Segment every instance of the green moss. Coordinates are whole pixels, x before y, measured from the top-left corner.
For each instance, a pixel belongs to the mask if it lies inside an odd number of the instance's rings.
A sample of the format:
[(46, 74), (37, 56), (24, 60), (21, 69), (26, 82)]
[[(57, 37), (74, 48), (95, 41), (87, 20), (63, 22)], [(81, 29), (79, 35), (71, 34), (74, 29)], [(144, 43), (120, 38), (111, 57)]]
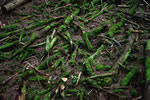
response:
[(85, 31), (85, 33), (83, 33), (83, 40), (84, 40), (89, 51), (93, 51), (93, 47), (88, 37), (88, 35)]
[(150, 39), (146, 41), (146, 50), (150, 50)]
[(115, 32), (116, 34), (117, 29), (121, 28), (123, 25), (123, 21), (121, 21), (117, 23), (112, 25), (108, 31), (108, 34), (111, 38), (114, 34)]
[(19, 44), (21, 44), (22, 39), (24, 36), (25, 32), (23, 31), (22, 31), (19, 38)]
[(92, 2), (94, 5), (101, 2), (101, 0), (92, 0)]
[(91, 76), (91, 75), (95, 75), (94, 74), (93, 70), (90, 64), (88, 59), (85, 59), (85, 63), (86, 69), (87, 74)]
[(104, 3), (104, 5), (103, 10), (100, 11), (96, 14), (92, 16), (90, 20), (91, 20), (99, 16), (103, 13), (105, 12), (103, 11), (108, 11), (108, 8), (106, 8), (107, 4), (108, 3)]
[(139, 94), (135, 89), (131, 90), (130, 89), (130, 93), (131, 95), (136, 97), (140, 95)]
[(121, 86), (125, 86), (129, 84), (130, 81), (137, 71), (137, 67), (135, 65), (131, 70), (125, 77), (121, 82), (120, 84)]
[(64, 62), (61, 67), (61, 72), (63, 72), (61, 73), (66, 72), (66, 68)]
[(30, 38), (29, 42), (31, 43), (32, 42), (37, 38), (36, 33), (33, 33)]
[(7, 43), (3, 45), (0, 46), (0, 51), (6, 49), (7, 49), (17, 44), (17, 42), (13, 42), (11, 43)]
[(55, 21), (60, 18), (54, 18), (56, 17), (48, 19), (41, 20), (41, 21), (34, 24), (25, 28), (25, 30), (33, 29), (33, 28), (41, 26), (53, 21)]
[(27, 48), (27, 49), (23, 51), (19, 56), (18, 54), (17, 60), (21, 62), (25, 59), (35, 54), (35, 50), (31, 48)]
[(103, 25), (101, 26), (100, 26), (90, 32), (86, 32), (86, 34), (87, 34), (89, 38), (91, 38), (99, 34), (103, 31), (104, 27)]
[(124, 89), (117, 88), (115, 88), (111, 91), (118, 94), (124, 91), (122, 90)]
[(98, 64), (97, 63), (96, 68), (97, 71), (102, 70), (107, 70), (111, 68), (111, 66), (110, 65)]
[(146, 75), (145, 74), (146, 81), (149, 81), (150, 79), (150, 57), (146, 57), (145, 66), (145, 73)]
[(63, 25), (61, 25), (59, 29), (59, 32), (62, 32), (67, 30), (67, 26)]
[(95, 80), (91, 79), (87, 79), (85, 80), (88, 84), (86, 85), (88, 85), (95, 88), (99, 88), (99, 86)]
[(129, 56), (131, 52), (131, 48), (129, 48), (129, 50), (125, 53), (124, 58), (122, 61), (124, 63), (127, 59)]
[(43, 81), (47, 79), (47, 78), (42, 76), (37, 75), (35, 76), (31, 77), (30, 76), (29, 81)]
[(132, 2), (131, 6), (129, 10), (129, 14), (133, 14), (134, 13), (136, 8), (138, 7), (140, 0), (134, 0), (130, 1)]
[(111, 77), (105, 77), (101, 83), (102, 86), (110, 86), (112, 84), (113, 80)]
[(85, 94), (86, 90), (85, 87), (82, 87), (80, 93), (80, 100), (84, 100), (85, 99), (84, 96), (85, 98)]
[(13, 24), (11, 24), (4, 27), (5, 32), (8, 32), (13, 31), (18, 29), (19, 25), (15, 23)]
[(57, 60), (56, 61), (53, 66), (52, 70), (56, 70), (57, 67), (63, 63), (64, 63), (64, 58), (61, 58)]
[(24, 29), (17, 29), (19, 30), (15, 30), (11, 32), (3, 33), (0, 34), (0, 39), (4, 38), (5, 37), (10, 35), (14, 35), (14, 34), (22, 31)]
[(70, 0), (60, 0), (66, 3), (70, 3), (72, 1)]
[(72, 82), (73, 80), (74, 85), (77, 81), (78, 77), (76, 76), (74, 76)]
[(78, 55), (80, 56), (84, 55), (82, 56), (89, 56), (91, 54), (82, 49), (78, 48)]
[(34, 98), (34, 100), (41, 100), (39, 96), (37, 94)]
[(96, 66), (97, 64), (97, 62), (93, 59), (88, 59), (90, 63), (92, 66)]
[(75, 89), (77, 88), (73, 89), (69, 89), (65, 92), (70, 93), (78, 93), (79, 91), (79, 89)]
[(65, 19), (64, 23), (68, 25), (69, 24), (70, 24), (73, 19), (73, 18), (72, 14), (71, 16), (69, 16)]
[(43, 69), (47, 67), (47, 63), (50, 62), (51, 62), (58, 56), (55, 54), (51, 56), (43, 61), (42, 62), (41, 64), (37, 66), (38, 71), (39, 70)]
[(76, 59), (75, 61), (76, 55), (76, 51), (74, 51), (71, 56), (71, 64), (74, 66), (76, 63)]
[(105, 46), (106, 45), (101, 45), (96, 51), (93, 55), (92, 55), (87, 59), (93, 59), (100, 54), (100, 52), (104, 50)]
[(49, 25), (45, 27), (46, 32), (47, 31), (50, 30), (54, 27), (58, 25), (59, 24), (55, 22), (53, 23), (52, 23)]
[(26, 42), (24, 46), (17, 50), (13, 53), (12, 57), (14, 57), (21, 53), (32, 43), (37, 39), (36, 33), (33, 33), (30, 38), (30, 40)]
[(80, 9), (78, 8), (77, 7), (73, 13), (74, 16), (78, 15), (80, 13)]

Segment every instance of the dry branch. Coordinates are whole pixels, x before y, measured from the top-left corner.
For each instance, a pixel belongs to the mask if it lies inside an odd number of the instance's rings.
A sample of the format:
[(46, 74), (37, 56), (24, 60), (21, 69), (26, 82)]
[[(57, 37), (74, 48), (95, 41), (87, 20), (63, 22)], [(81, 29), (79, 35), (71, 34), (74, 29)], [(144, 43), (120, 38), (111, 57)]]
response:
[(13, 1), (3, 6), (2, 9), (3, 12), (9, 11), (24, 3), (30, 0), (13, 0)]

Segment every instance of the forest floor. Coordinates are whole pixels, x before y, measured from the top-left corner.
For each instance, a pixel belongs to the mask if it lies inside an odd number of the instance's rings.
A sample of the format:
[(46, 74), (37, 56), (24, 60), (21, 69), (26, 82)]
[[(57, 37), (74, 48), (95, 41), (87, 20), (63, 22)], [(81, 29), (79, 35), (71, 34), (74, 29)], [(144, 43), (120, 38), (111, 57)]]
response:
[(54, 100), (128, 100), (142, 100), (144, 89), (144, 82), (145, 84), (144, 76), (145, 44), (146, 40), (150, 38), (150, 14), (145, 4), (141, 3), (133, 14), (130, 8), (131, 2), (123, 2), (118, 7), (111, 3), (101, 2), (93, 3), (95, 2), (84, 2), (84, 4), (73, 4), (62, 2), (58, 0), (32, 0), (32, 1), (24, 4), (9, 12), (5, 13), (0, 16), (0, 100)]

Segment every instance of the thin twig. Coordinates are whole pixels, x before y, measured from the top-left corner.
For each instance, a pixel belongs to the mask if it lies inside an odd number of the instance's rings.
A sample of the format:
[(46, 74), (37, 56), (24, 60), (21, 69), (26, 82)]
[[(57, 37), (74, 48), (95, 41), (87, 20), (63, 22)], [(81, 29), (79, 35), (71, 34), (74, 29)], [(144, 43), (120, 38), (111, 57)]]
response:
[(24, 63), (28, 64), (29, 66), (37, 72), (42, 75), (48, 76), (48, 74), (43, 73), (37, 69), (35, 68), (37, 67), (35, 67), (31, 64), (26, 61)]
[(143, 0), (144, 3), (147, 4), (150, 8), (150, 5), (147, 1)]
[(94, 75), (86, 78), (89, 79), (95, 78), (99, 77), (102, 77), (111, 76), (115, 74), (113, 72), (110, 72), (101, 74), (97, 75)]
[(6, 37), (0, 40), (0, 42), (2, 42), (9, 38), (9, 36)]
[(16, 77), (17, 77), (20, 72), (16, 73), (7, 79), (2, 82), (2, 84), (5, 84), (12, 79)]
[(126, 96), (121, 96), (117, 94), (112, 92), (113, 91), (109, 91), (101, 87), (99, 87), (99, 89), (107, 93), (115, 96), (125, 98), (129, 98)]
[(80, 78), (82, 74), (82, 73), (81, 71), (78, 75), (78, 78), (76, 83), (75, 86), (77, 86), (79, 82)]
[(67, 5), (60, 7), (57, 8), (49, 12), (50, 13), (57, 10), (67, 7), (72, 6), (72, 4), (67, 4)]
[(120, 48), (121, 46), (122, 45), (118, 42), (120, 41), (118, 41), (114, 38), (112, 39), (106, 36), (98, 35), (100, 37), (105, 38), (111, 40), (115, 42), (119, 45)]

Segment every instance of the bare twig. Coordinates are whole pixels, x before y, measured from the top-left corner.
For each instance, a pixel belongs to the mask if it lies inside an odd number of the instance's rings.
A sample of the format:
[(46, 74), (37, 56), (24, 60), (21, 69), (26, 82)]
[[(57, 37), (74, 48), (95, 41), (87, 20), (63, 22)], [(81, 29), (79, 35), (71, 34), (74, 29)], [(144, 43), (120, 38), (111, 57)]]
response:
[(77, 86), (79, 82), (80, 78), (82, 74), (82, 73), (81, 71), (78, 75), (78, 78), (76, 83), (75, 86)]
[(8, 36), (0, 40), (0, 42), (2, 42), (8, 39), (10, 37)]
[(150, 5), (147, 1), (143, 0), (144, 3), (147, 4), (150, 8)]
[(59, 7), (55, 9), (50, 11), (50, 13), (57, 10), (67, 7), (72, 6), (72, 4), (67, 4), (67, 5), (60, 7)]
[(19, 72), (15, 74), (10, 77), (2, 82), (2, 84), (5, 84), (12, 79), (13, 79), (18, 76), (20, 72)]
[(99, 89), (107, 93), (115, 96), (125, 98), (129, 98), (126, 96), (122, 96), (112, 92), (112, 91), (107, 90), (101, 87), (99, 87)]
[(35, 67), (31, 64), (26, 61), (24, 63), (28, 64), (29, 66), (37, 72), (42, 75), (48, 76), (48, 74), (43, 73), (37, 69), (35, 68), (37, 67)]
[(97, 75), (94, 75), (92, 76), (86, 78), (89, 79), (100, 77), (112, 76), (114, 73), (112, 72), (107, 72), (109, 73), (105, 73)]
[(121, 47), (121, 43), (120, 45), (119, 41), (117, 41), (114, 37), (113, 39), (106, 36), (98, 35), (100, 37), (108, 39), (113, 41)]

